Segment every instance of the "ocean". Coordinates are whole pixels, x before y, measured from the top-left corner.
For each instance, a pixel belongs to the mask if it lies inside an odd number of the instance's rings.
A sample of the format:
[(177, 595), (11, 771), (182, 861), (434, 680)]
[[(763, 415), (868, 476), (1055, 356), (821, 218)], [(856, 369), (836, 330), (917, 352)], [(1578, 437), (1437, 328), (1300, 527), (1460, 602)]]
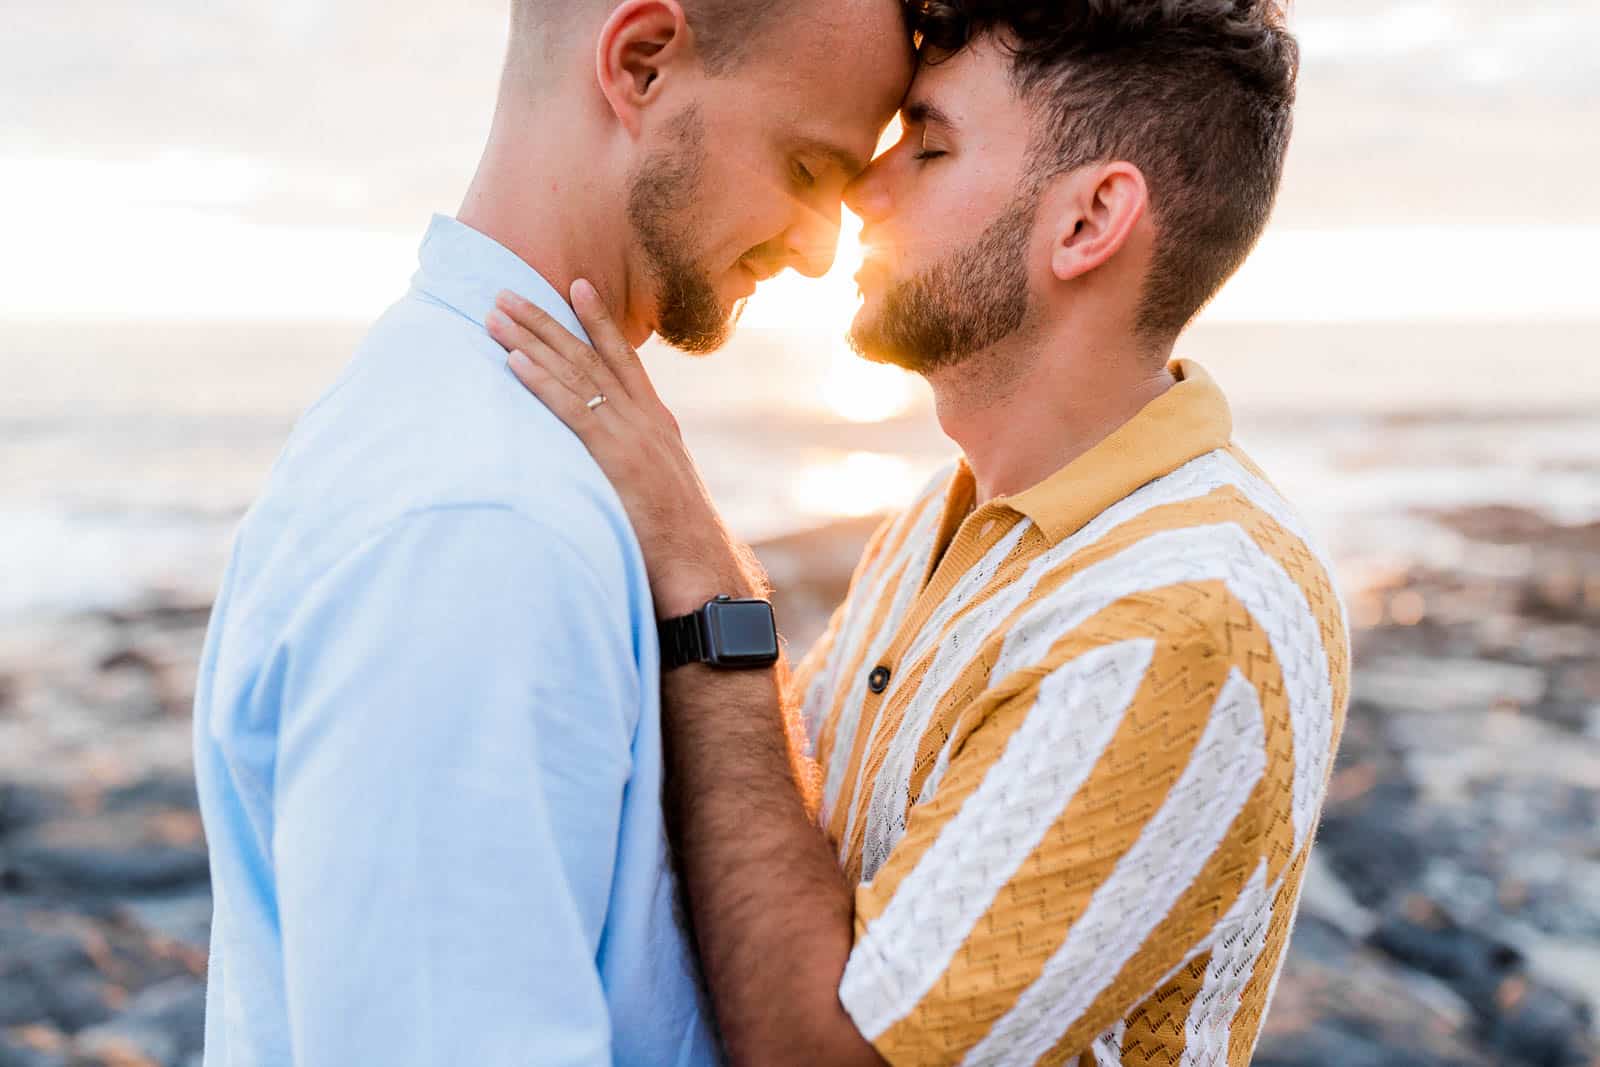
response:
[[(338, 372), (364, 330), (362, 323), (147, 322), (101, 320), (0, 321), (0, 620), (101, 609), (165, 596), (204, 603), (219, 579), (232, 530), (258, 488), (297, 416)], [(1424, 520), (1427, 512), (1491, 504), (1530, 509), (1566, 525), (1600, 520), (1600, 324), (1592, 322), (1214, 324), (1197, 326), (1178, 348), (1216, 375), (1235, 405), (1237, 436), (1352, 568), (1379, 564), (1386, 554), (1449, 553), (1449, 540)], [(761, 540), (896, 507), (955, 452), (938, 427), (925, 386), (910, 375), (861, 363), (832, 335), (746, 327), (724, 353), (695, 359), (652, 345), (645, 358), (662, 394), (676, 410), (715, 497), (741, 536)]]

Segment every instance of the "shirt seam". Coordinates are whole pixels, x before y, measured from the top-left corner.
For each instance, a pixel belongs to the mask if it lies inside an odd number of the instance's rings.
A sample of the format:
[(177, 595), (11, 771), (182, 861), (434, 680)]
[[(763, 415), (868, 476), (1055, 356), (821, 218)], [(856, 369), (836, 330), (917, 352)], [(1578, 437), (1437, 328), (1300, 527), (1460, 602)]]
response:
[[(321, 569), (307, 584), (308, 590), (314, 595), (331, 574), (348, 562), (383, 541), (406, 522), (433, 515), (477, 511), (509, 514), (550, 535), (564, 547), (585, 573), (586, 579), (597, 589), (604, 590), (606, 585), (589, 561), (585, 552), (569, 537), (551, 524), (516, 505), (494, 500), (463, 500), (430, 503), (406, 509), (375, 527), (354, 546)], [(285, 622), (285, 629), (293, 625), (295, 615)]]

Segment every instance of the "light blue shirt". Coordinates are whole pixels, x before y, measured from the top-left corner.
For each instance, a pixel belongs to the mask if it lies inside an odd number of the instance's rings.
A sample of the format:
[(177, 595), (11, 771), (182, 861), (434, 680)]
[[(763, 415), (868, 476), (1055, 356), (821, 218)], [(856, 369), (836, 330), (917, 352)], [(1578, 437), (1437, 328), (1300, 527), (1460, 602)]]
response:
[(341, 377), (302, 418), (240, 530), (209, 629), (197, 690), (194, 739), (198, 790), (211, 853), (214, 905), (207, 1012), (206, 1067), (427, 1067), (568, 1064), (713, 1064), (717, 1058), (678, 923), (662, 818), (657, 634), (642, 557), (618, 497), (578, 440), (513, 378), (483, 323), (499, 288), (520, 291), (581, 337), (581, 326), (557, 292), (511, 251), (451, 218), (433, 219), (410, 292), (374, 326)]

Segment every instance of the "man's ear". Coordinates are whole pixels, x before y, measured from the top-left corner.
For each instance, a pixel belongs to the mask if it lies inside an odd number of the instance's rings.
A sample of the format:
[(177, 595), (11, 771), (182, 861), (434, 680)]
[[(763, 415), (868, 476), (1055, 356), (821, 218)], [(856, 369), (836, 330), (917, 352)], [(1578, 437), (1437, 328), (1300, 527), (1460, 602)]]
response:
[(678, 0), (626, 0), (613, 10), (601, 29), (596, 46), (597, 81), (614, 114), (631, 135), (639, 135), (642, 111), (658, 98), (662, 90), (662, 74), (675, 63), (683, 61), (692, 44), (685, 14)]
[(1130, 162), (1112, 162), (1090, 165), (1068, 175), (1058, 188), (1055, 206), (1059, 223), (1051, 248), (1051, 270), (1058, 280), (1069, 281), (1100, 267), (1122, 249), (1149, 209), (1148, 188), (1142, 172)]

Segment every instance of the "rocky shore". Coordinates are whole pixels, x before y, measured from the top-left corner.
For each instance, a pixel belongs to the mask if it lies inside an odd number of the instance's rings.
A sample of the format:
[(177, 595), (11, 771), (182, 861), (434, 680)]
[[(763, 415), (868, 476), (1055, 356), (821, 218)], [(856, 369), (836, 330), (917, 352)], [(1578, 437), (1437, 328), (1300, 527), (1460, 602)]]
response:
[[(1270, 1066), (1600, 1065), (1600, 546), (1600, 525), (1560, 526), (1520, 509), (1476, 508), (1417, 516), (1456, 546), (1446, 561), (1427, 558), (1346, 573), (1358, 663), (1351, 712), (1290, 954), (1256, 1062)], [(205, 850), (189, 766), (189, 708), (207, 607), (174, 596), (133, 607), (0, 630), (0, 1067), (199, 1067), (209, 898)], [(854, 522), (763, 546), (795, 648), (810, 642), (841, 592), (869, 523)]]

